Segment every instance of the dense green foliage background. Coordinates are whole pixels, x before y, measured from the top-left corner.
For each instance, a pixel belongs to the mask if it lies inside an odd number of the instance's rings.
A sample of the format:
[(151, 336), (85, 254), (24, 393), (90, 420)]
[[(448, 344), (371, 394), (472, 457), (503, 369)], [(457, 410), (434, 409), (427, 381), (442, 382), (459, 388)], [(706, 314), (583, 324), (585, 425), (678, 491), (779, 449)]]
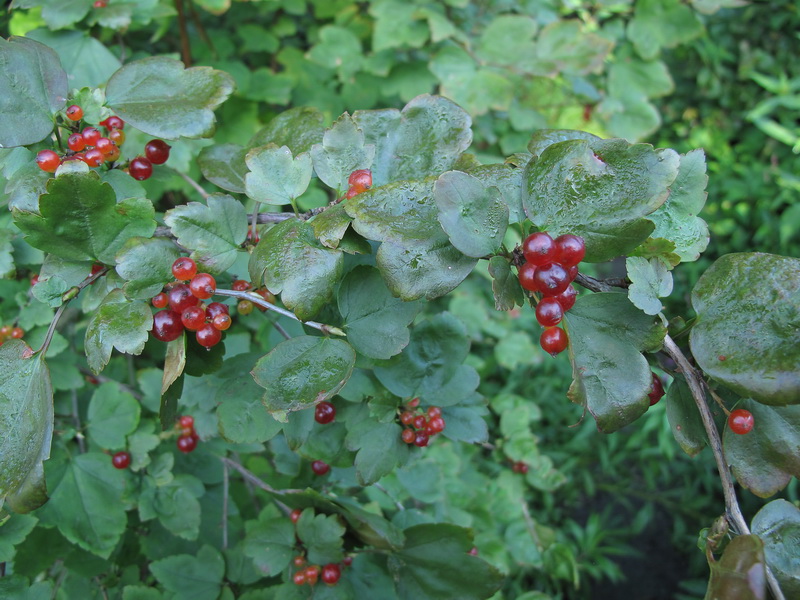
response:
[[(194, 156), (210, 144), (245, 144), (275, 116), (290, 107), (314, 106), (323, 112), (327, 125), (343, 111), (401, 106), (421, 93), (437, 93), (453, 99), (472, 115), (475, 138), (471, 151), (488, 162), (525, 150), (532, 130), (548, 127), (585, 130), (603, 137), (624, 137), (686, 152), (701, 146), (707, 154), (710, 194), (703, 215), (711, 230), (711, 245), (699, 261), (682, 265), (675, 273), (676, 289), (665, 302), (667, 316), (685, 315), (688, 294), (700, 274), (718, 255), (751, 249), (800, 257), (800, 148), (798, 40), (799, 13), (795, 2), (747, 5), (733, 0), (558, 1), (376, 0), (269, 0), (258, 2), (145, 0), (93, 8), (89, 1), (19, 0), (0, 20), (0, 35), (26, 35), (56, 48), (75, 88), (99, 86), (125, 61), (159, 53), (229, 72), (237, 84), (233, 97), (217, 111), (217, 135), (211, 140), (176, 141), (170, 165), (212, 189)], [(331, 483), (320, 483), (282, 441), (236, 445), (236, 451), (253, 456), (248, 466), (276, 488), (337, 485), (375, 508), (395, 512), (394, 523), (445, 521), (474, 528), (480, 554), (508, 576), (497, 598), (699, 598), (706, 592), (708, 567), (697, 536), (721, 510), (723, 498), (707, 452), (690, 460), (673, 441), (663, 402), (634, 424), (611, 436), (598, 434), (594, 421), (564, 398), (571, 374), (567, 360), (551, 360), (536, 346), (539, 330), (531, 310), (495, 312), (487, 273), (478, 270), (453, 293), (433, 303), (433, 310), (446, 309), (463, 323), (472, 347), (466, 361), (481, 374), (480, 394), (488, 398), (489, 443), (473, 446), (446, 441), (427, 449), (424, 458), (382, 480), (382, 486), (357, 491), (353, 473), (342, 470)], [(159, 514), (159, 521), (130, 523), (112, 563), (72, 544), (54, 528), (60, 515), (43, 513), (40, 528), (30, 516), (8, 536), (0, 529), (0, 561), (32, 583), (46, 572), (58, 598), (94, 598), (136, 581), (136, 553), (155, 561), (180, 552), (194, 556), (203, 543), (219, 545), (218, 514), (210, 514), (223, 492), (223, 468), (206, 449), (219, 443), (214, 393), (224, 382), (211, 376), (208, 386), (198, 378), (180, 397), (181, 410), (195, 415), (203, 442), (195, 455), (174, 457), (176, 484), (162, 491), (187, 514)], [(155, 435), (163, 349), (153, 341), (136, 361), (115, 354), (101, 378), (90, 378), (76, 357), (74, 340), (87, 326), (85, 317), (75, 315), (51, 348), (60, 445), (77, 435), (70, 417), (77, 402), (86, 410), (105, 402), (142, 405), (138, 441), (143, 458), (158, 440)], [(32, 270), (42, 256), (19, 257), (21, 246), (6, 239), (0, 309), (3, 323), (15, 320), (41, 339), (52, 314), (23, 308)], [(268, 318), (253, 315), (228, 333), (228, 353), (255, 353), (279, 339)], [(185, 179), (165, 169), (143, 185), (161, 211), (197, 198)], [(271, 592), (242, 594), (256, 580), (251, 559), (261, 558), (243, 542), (232, 547), (225, 558), (240, 571), (229, 583), (239, 598), (272, 598)], [(241, 484), (233, 487), (232, 538), (242, 537), (243, 512), (251, 520), (261, 507)], [(301, 211), (325, 205), (331, 198), (315, 182), (299, 201)], [(741, 497), (745, 514), (755, 515), (762, 501), (744, 490)], [(0, 175), (9, 179), (19, 166), (0, 155)], [(621, 265), (603, 264), (589, 274), (618, 276)], [(532, 465), (527, 477), (512, 472), (509, 465), (518, 459)], [(780, 496), (798, 502), (796, 479)], [(147, 138), (132, 131), (127, 144), (140, 146)], [(5, 201), (20, 190), (0, 185)], [(96, 307), (99, 299), (87, 294), (82, 307)], [(88, 431), (90, 440), (102, 447), (102, 434)], [(168, 474), (173, 468), (166, 457), (158, 467)], [(174, 592), (167, 576), (158, 581)]]

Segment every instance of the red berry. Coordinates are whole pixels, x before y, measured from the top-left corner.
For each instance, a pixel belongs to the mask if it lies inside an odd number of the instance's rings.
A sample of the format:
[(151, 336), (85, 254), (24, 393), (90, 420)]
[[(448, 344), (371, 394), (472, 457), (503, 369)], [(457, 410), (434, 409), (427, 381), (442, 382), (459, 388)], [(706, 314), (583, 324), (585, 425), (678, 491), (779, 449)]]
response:
[(431, 419), (428, 424), (426, 428), (430, 428), (433, 433), (435, 434), (439, 433), (444, 430), (445, 426), (445, 420), (440, 416)]
[(424, 429), (426, 425), (427, 421), (425, 416), (421, 415), (420, 416), (416, 416), (413, 420), (413, 426), (417, 429)]
[(566, 270), (559, 263), (553, 263), (537, 268), (533, 278), (537, 289), (545, 296), (554, 296), (563, 292), (570, 284), (569, 276)]
[(407, 405), (410, 408), (416, 408), (418, 407), (420, 403), (420, 397), (416, 397), (409, 401)]
[(196, 448), (198, 439), (197, 436), (191, 435), (187, 436), (182, 434), (177, 440), (177, 448), (182, 452), (187, 454), (192, 452)]
[(153, 335), (158, 339), (165, 342), (173, 341), (178, 338), (184, 329), (183, 325), (181, 321), (180, 314), (172, 310), (163, 310), (156, 313), (154, 317)]
[(168, 160), (171, 147), (162, 140), (156, 139), (157, 140), (152, 140), (145, 145), (145, 156), (154, 164), (163, 164)]
[(115, 130), (113, 129), (122, 130), (124, 127), (124, 121), (117, 116), (112, 116), (100, 123), (108, 129)]
[(306, 560), (304, 556), (300, 555), (295, 557), (294, 556), (293, 563), (295, 567), (302, 567), (306, 564)]
[(111, 146), (107, 153), (105, 154), (105, 158), (106, 162), (114, 162), (120, 158), (121, 152), (119, 148), (116, 143), (112, 142)]
[(322, 569), (321, 577), (323, 582), (329, 585), (333, 585), (337, 583), (341, 576), (340, 567), (336, 564), (326, 564)]
[(518, 464), (517, 462), (518, 468), (518, 472), (521, 474), (525, 474), (529, 471), (529, 467), (526, 463), (519, 462)]
[(335, 407), (330, 402), (322, 401), (316, 405), (315, 412), (315, 420), (321, 424), (329, 424), (334, 420), (336, 412)]
[(184, 284), (176, 284), (167, 292), (170, 308), (179, 314), (182, 314), (185, 309), (191, 306), (197, 305), (199, 302), (198, 298), (193, 295), (188, 285)]
[(522, 247), (522, 251), (527, 262), (537, 266), (542, 266), (552, 262), (555, 258), (557, 249), (556, 244), (550, 235), (544, 232), (538, 232), (530, 235), (523, 241)]
[(566, 349), (568, 342), (567, 334), (564, 330), (558, 327), (551, 327), (544, 330), (540, 337), (540, 345), (545, 351), (554, 356)]
[(211, 302), (206, 308), (206, 313), (208, 317), (212, 320), (218, 316), (223, 315), (229, 315), (229, 307), (223, 303), (217, 302)]
[(211, 323), (215, 329), (220, 331), (224, 331), (230, 328), (232, 321), (231, 317), (227, 314), (219, 314), (212, 319)]
[(92, 148), (85, 152), (84, 157), (84, 161), (91, 167), (99, 167), (104, 162), (106, 157), (100, 150), (96, 148)]
[(563, 308), (557, 299), (552, 297), (547, 297), (539, 301), (535, 310), (536, 317), (539, 324), (545, 327), (549, 327), (557, 325), (562, 319), (564, 315)]
[(97, 263), (93, 263), (90, 273), (90, 277), (95, 275), (104, 269), (104, 265), (101, 263), (95, 262)]
[(297, 585), (304, 585), (306, 582), (305, 570), (301, 570), (294, 573), (293, 578), (293, 583)]
[(81, 133), (74, 133), (68, 137), (67, 143), (70, 150), (76, 152), (80, 152), (86, 147), (86, 143)]
[(409, 428), (407, 428), (402, 430), (401, 437), (402, 441), (408, 444), (413, 443), (416, 437), (415, 431)]
[(413, 444), (419, 447), (424, 447), (428, 445), (429, 439), (429, 435), (421, 431), (417, 431), (415, 437)]
[(123, 130), (116, 129), (112, 129), (108, 135), (108, 138), (118, 146), (122, 145), (125, 141), (126, 135)]
[(366, 169), (352, 171), (348, 179), (348, 183), (351, 189), (355, 189), (359, 193), (371, 188), (372, 186), (372, 175), (370, 170)]
[(214, 277), (207, 273), (199, 273), (192, 278), (189, 284), (190, 291), (197, 299), (207, 299), (213, 296), (216, 290), (216, 283)]
[(431, 406), (427, 409), (427, 413), (428, 417), (433, 418), (441, 416), (441, 408), (440, 408), (436, 406)]
[(477, 547), (474, 547), (470, 549), (471, 550), (467, 553), (473, 556), (478, 556), (478, 551)]
[(352, 187), (350, 188), (349, 188), (345, 195), (345, 199), (350, 199), (359, 194), (360, 192), (359, 190), (353, 187)]
[(39, 276), (38, 274), (34, 274), (31, 278), (30, 283), (31, 287), (35, 286), (38, 282), (39, 280)]
[(316, 565), (309, 565), (304, 571), (307, 583), (312, 586), (316, 584), (320, 573), (320, 567)]
[(353, 559), (353, 557), (351, 556), (345, 556), (342, 562), (344, 564), (343, 565), (347, 567), (352, 565)]
[(571, 282), (575, 280), (579, 272), (578, 266), (576, 265), (572, 265), (574, 266), (566, 267), (566, 268), (569, 280)]
[(302, 513), (302, 509), (295, 509), (291, 511), (290, 515), (290, 519), (293, 523), (297, 523)]
[(566, 234), (560, 236), (555, 239), (555, 243), (557, 248), (556, 259), (562, 266), (567, 267), (575, 266), (582, 261), (585, 255), (585, 244), (583, 238), (572, 234)]
[(57, 153), (51, 150), (43, 150), (37, 153), (36, 159), (35, 159), (39, 168), (46, 172), (55, 172), (58, 167), (61, 163), (61, 159)]
[(101, 136), (100, 131), (93, 127), (87, 127), (81, 132), (84, 140), (88, 146), (94, 146)]
[(95, 8), (103, 8), (107, 7), (108, 1), (109, 0), (95, 0), (93, 4), (94, 9)]
[(197, 331), (205, 325), (206, 313), (200, 306), (195, 305), (187, 308), (181, 313), (181, 322), (185, 328), (191, 331)]
[(410, 425), (414, 421), (415, 415), (412, 411), (405, 411), (401, 413), (400, 418), (401, 422), (405, 425)]
[(573, 307), (575, 303), (578, 293), (574, 286), (569, 285), (564, 291), (557, 295), (552, 297), (555, 299), (561, 304), (562, 308), (565, 313)]
[(126, 468), (130, 465), (131, 459), (131, 455), (126, 451), (122, 451), (115, 453), (112, 457), (112, 465), (116, 468), (121, 470)]
[(314, 473), (319, 476), (325, 475), (330, 470), (330, 466), (321, 460), (317, 460), (312, 463), (311, 467)]
[(81, 120), (84, 114), (83, 110), (80, 106), (76, 105), (72, 105), (67, 108), (65, 112), (67, 117), (73, 121), (77, 121)]
[(652, 373), (652, 385), (651, 390), (648, 395), (650, 402), (650, 406), (652, 406), (659, 402), (659, 401), (664, 395), (664, 390), (662, 382), (660, 378), (654, 373)]
[(166, 307), (168, 303), (168, 299), (167, 294), (162, 292), (158, 294), (152, 298), (152, 305), (156, 308), (160, 309)]
[(178, 280), (190, 280), (197, 274), (197, 267), (195, 261), (188, 257), (180, 257), (174, 261), (171, 269), (174, 277)]
[(179, 422), (180, 427), (185, 428), (193, 428), (194, 424), (194, 420), (193, 416), (189, 415), (184, 415), (180, 417)]
[(531, 263), (527, 262), (518, 267), (518, 276), (520, 284), (526, 290), (534, 292), (538, 291), (537, 285), (535, 279), (535, 274), (537, 270), (537, 267)]
[(728, 424), (732, 432), (741, 435), (749, 433), (754, 428), (754, 417), (750, 411), (743, 409), (736, 409), (730, 412), (728, 419)]
[(235, 280), (232, 284), (232, 289), (236, 291), (244, 291), (249, 290), (250, 286), (249, 282), (242, 280)]
[(151, 177), (153, 169), (151, 161), (146, 158), (139, 156), (132, 160), (129, 166), (129, 174), (135, 179), (139, 181), (145, 180)]
[(105, 157), (113, 151), (114, 143), (110, 139), (105, 137), (100, 137), (94, 147), (101, 152), (102, 152)]
[(21, 339), (24, 335), (24, 331), (22, 328), (18, 327), (13, 327), (10, 333), (10, 337), (14, 339)]
[(196, 335), (197, 342), (201, 345), (207, 348), (211, 348), (221, 341), (222, 333), (219, 329), (215, 328), (212, 324), (207, 323), (197, 330)]

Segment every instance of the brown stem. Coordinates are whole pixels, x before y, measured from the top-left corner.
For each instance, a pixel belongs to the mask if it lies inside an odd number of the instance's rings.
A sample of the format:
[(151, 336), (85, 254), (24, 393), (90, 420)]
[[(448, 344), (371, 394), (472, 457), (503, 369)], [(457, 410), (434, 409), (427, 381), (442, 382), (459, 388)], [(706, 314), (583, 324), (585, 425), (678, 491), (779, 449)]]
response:
[[(227, 458), (221, 458), (223, 464), (232, 468), (241, 474), (245, 481), (250, 483), (256, 487), (276, 496), (302, 492), (302, 490), (297, 489), (277, 490), (273, 488), (237, 462)], [(274, 499), (277, 505), (288, 515), (291, 513), (291, 509), (281, 501)]]
[(216, 50), (212, 40), (208, 35), (199, 17), (193, 0), (188, 0), (189, 7), (194, 24), (201, 38), (209, 47), (215, 59), (218, 58)]
[(587, 275), (579, 273), (575, 280), (578, 284), (594, 292), (609, 292), (619, 288), (627, 289), (631, 283), (624, 278), (619, 278), (597, 279)]
[(186, 17), (184, 9), (183, 0), (175, 0), (175, 5), (178, 16), (179, 29), (181, 44), (181, 52), (182, 60), (186, 68), (191, 67), (192, 62), (190, 42), (189, 39), (186, 22)]

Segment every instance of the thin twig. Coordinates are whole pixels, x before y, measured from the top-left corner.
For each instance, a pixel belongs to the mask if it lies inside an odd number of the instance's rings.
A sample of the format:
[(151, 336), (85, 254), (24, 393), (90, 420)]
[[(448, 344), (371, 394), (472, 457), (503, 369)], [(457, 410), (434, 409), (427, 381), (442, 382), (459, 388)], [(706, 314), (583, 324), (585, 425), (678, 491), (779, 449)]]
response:
[(542, 552), (543, 548), (541, 541), (535, 528), (535, 523), (532, 518), (529, 511), (526, 501), (522, 499), (521, 504), (524, 519), (526, 523), (526, 526), (531, 536), (539, 551)]
[[(295, 493), (300, 493), (303, 491), (297, 489), (277, 490), (273, 488), (237, 462), (227, 458), (221, 458), (222, 462), (240, 473), (246, 482), (248, 481), (256, 487), (277, 496)], [(277, 498), (273, 498), (276, 503), (287, 515), (291, 513), (291, 509)]]
[(177, 169), (173, 169), (175, 173), (176, 173), (181, 177), (188, 183), (200, 194), (203, 199), (207, 199), (210, 194), (196, 181), (185, 173)]
[(274, 305), (266, 301), (258, 294), (253, 292), (222, 289), (218, 288), (215, 293), (219, 295), (237, 298), (241, 300), (247, 300), (268, 310), (271, 310), (283, 316), (290, 318), (322, 332), (329, 336), (331, 334), (345, 337), (346, 335), (342, 330), (336, 327), (312, 321), (303, 321), (292, 312)]
[(405, 510), (405, 506), (393, 497), (382, 485), (378, 483), (374, 483), (373, 486), (374, 487), (382, 492), (394, 503), (398, 510), (403, 511)]
[(85, 439), (82, 430), (82, 426), (79, 414), (78, 400), (77, 395), (77, 390), (73, 388), (71, 391), (71, 400), (72, 412), (71, 416), (76, 430), (76, 438), (78, 442), (79, 452), (82, 454), (86, 452)]
[(273, 327), (287, 340), (291, 339), (291, 337), (285, 329), (277, 322), (273, 322)]
[(624, 278), (619, 278), (597, 279), (581, 273), (576, 276), (575, 282), (584, 287), (594, 292), (609, 292), (619, 288), (627, 289), (630, 285), (630, 282)]
[(201, 38), (209, 47), (215, 59), (218, 58), (216, 49), (211, 39), (208, 35), (200, 19), (193, 1), (192, 0), (188, 0), (188, 2), (193, 21), (198, 32)]
[[(671, 337), (667, 335), (664, 340), (664, 348), (667, 353), (676, 363), (686, 379), (689, 388), (700, 414), (716, 463), (721, 480), (726, 509), (726, 518), (741, 535), (747, 535), (751, 533), (739, 506), (732, 477), (725, 458), (721, 439), (705, 397), (702, 377), (691, 364)], [(776, 579), (769, 567), (765, 565), (768, 585), (772, 594), (776, 600), (786, 600)]]
[(223, 461), (223, 493), (222, 516), (222, 548), (225, 549), (228, 547), (228, 517), (229, 505), (228, 507), (229, 499), (229, 468), (227, 463)]
[[(254, 485), (249, 481), (245, 479), (244, 483), (252, 502), (256, 513), (260, 513), (261, 509), (261, 505), (255, 493)], [(233, 453), (235, 459), (238, 463), (239, 459), (238, 454)]]
[(116, 384), (119, 388), (133, 396), (136, 399), (141, 401), (143, 399), (143, 395), (134, 388), (113, 378), (111, 378), (101, 374), (95, 374), (87, 368), (79, 368), (80, 372), (94, 379), (100, 383), (106, 383), (111, 382)]
[(176, 0), (174, 2), (178, 16), (180, 38), (181, 44), (181, 56), (186, 68), (191, 67), (192, 60), (190, 43), (187, 29), (185, 12), (184, 11), (183, 0)]

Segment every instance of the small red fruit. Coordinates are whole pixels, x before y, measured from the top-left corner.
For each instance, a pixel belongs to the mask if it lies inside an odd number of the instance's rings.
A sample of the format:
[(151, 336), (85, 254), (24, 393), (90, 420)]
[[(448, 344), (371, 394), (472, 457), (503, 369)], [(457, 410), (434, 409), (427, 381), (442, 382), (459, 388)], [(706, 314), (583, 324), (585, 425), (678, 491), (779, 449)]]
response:
[(206, 313), (200, 306), (194, 305), (196, 306), (191, 306), (185, 309), (181, 315), (181, 322), (185, 328), (191, 331), (197, 331), (205, 325)]
[(221, 315), (229, 315), (229, 307), (223, 303), (217, 302), (211, 302), (206, 308), (206, 313), (209, 319), (213, 319)]
[(146, 158), (139, 156), (132, 160), (129, 166), (129, 173), (135, 180), (142, 181), (151, 177), (153, 169), (151, 161)]
[(221, 341), (222, 333), (219, 329), (215, 328), (212, 324), (207, 323), (197, 330), (196, 335), (197, 342), (201, 345), (207, 348), (211, 348)]
[(336, 584), (339, 580), (341, 576), (341, 572), (340, 567), (336, 564), (326, 564), (322, 569), (322, 573), (321, 575), (322, 581), (328, 585), (332, 585)]
[(522, 247), (522, 251), (527, 262), (537, 266), (543, 266), (552, 262), (555, 258), (557, 249), (556, 244), (550, 235), (545, 232), (537, 232), (528, 236), (523, 242)]
[(427, 413), (428, 417), (433, 418), (441, 416), (441, 408), (436, 406), (431, 406), (427, 409)]
[(347, 556), (342, 560), (343, 565), (347, 567), (351, 566), (353, 561), (353, 557), (351, 556)]
[(195, 450), (197, 445), (198, 440), (197, 436), (191, 435), (187, 436), (182, 434), (177, 440), (177, 448), (182, 452), (188, 454)]
[(313, 586), (317, 583), (320, 572), (320, 567), (317, 565), (309, 565), (304, 571), (306, 577), (306, 581), (309, 585)]
[(333, 404), (326, 401), (322, 401), (316, 405), (315, 412), (315, 420), (321, 424), (330, 424), (335, 418), (336, 410)]
[(570, 284), (564, 291), (557, 295), (553, 297), (555, 299), (561, 304), (562, 308), (565, 313), (571, 309), (574, 306), (578, 293), (575, 287)]
[(105, 160), (106, 156), (100, 150), (96, 148), (92, 148), (85, 152), (84, 157), (84, 161), (91, 167), (99, 167)]
[(400, 418), (401, 422), (405, 425), (410, 425), (414, 421), (415, 415), (412, 411), (405, 411), (401, 413)]
[(165, 342), (173, 341), (178, 338), (184, 329), (183, 325), (181, 321), (180, 314), (172, 310), (163, 310), (156, 313), (154, 317), (153, 335), (158, 339)]
[(306, 582), (306, 575), (304, 570), (301, 570), (294, 573), (293, 578), (293, 583), (297, 585), (304, 585)]
[(358, 193), (368, 190), (372, 187), (372, 175), (370, 169), (360, 169), (352, 172), (348, 179), (348, 183), (352, 189), (356, 189)]
[(179, 420), (179, 426), (182, 428), (193, 428), (194, 424), (194, 420), (193, 416), (189, 415), (182, 415)]
[(214, 277), (207, 273), (199, 273), (192, 278), (189, 284), (190, 291), (197, 299), (207, 299), (213, 296), (216, 290), (216, 283)]
[(162, 292), (153, 297), (151, 302), (154, 307), (160, 309), (166, 307), (168, 303), (168, 298), (166, 294)]
[(112, 457), (112, 465), (116, 468), (121, 470), (125, 469), (129, 466), (131, 461), (131, 454), (125, 451), (121, 451), (116, 453)]
[(36, 159), (35, 159), (39, 168), (46, 172), (55, 172), (58, 167), (61, 163), (61, 159), (57, 153), (51, 150), (43, 150), (37, 153)]
[(569, 274), (564, 267), (557, 263), (553, 263), (537, 268), (533, 278), (537, 289), (545, 296), (555, 296), (563, 292), (570, 284)]
[(244, 291), (249, 290), (250, 286), (249, 282), (242, 280), (235, 280), (232, 284), (232, 289), (236, 291)]
[(84, 114), (83, 110), (80, 106), (76, 105), (72, 105), (67, 108), (65, 112), (68, 119), (74, 121), (78, 121), (82, 119)]
[(85, 127), (82, 133), (84, 140), (88, 146), (94, 146), (101, 136), (100, 131), (93, 127)]
[(445, 429), (445, 423), (444, 419), (440, 416), (432, 418), (429, 422), (426, 429), (429, 428), (435, 434), (439, 433)]
[(535, 276), (537, 269), (535, 265), (527, 261), (518, 268), (518, 278), (521, 286), (525, 289), (532, 292), (538, 292), (537, 284), (535, 280)]
[(429, 435), (422, 431), (417, 431), (415, 437), (414, 441), (414, 445), (420, 447), (424, 447), (428, 445), (429, 439)]
[(302, 509), (295, 509), (293, 510), (292, 510), (289, 516), (292, 523), (297, 523), (302, 513)]
[(118, 130), (122, 130), (124, 127), (124, 121), (117, 116), (112, 116), (100, 123), (100, 124), (111, 130), (117, 129)]
[(224, 331), (230, 328), (232, 321), (231, 317), (227, 314), (223, 313), (224, 314), (219, 314), (214, 317), (211, 322), (214, 328), (220, 331)]
[(416, 437), (415, 431), (409, 428), (407, 428), (402, 430), (401, 437), (402, 441), (408, 444), (413, 443)]
[(145, 155), (153, 164), (157, 164), (159, 165), (165, 163), (169, 157), (171, 147), (162, 140), (156, 139), (157, 140), (152, 140), (145, 145)]
[(172, 310), (180, 314), (188, 307), (197, 305), (199, 303), (199, 299), (193, 295), (188, 285), (184, 284), (176, 284), (167, 292), (169, 304)]
[(651, 390), (648, 395), (651, 406), (655, 405), (664, 395), (664, 390), (662, 382), (660, 378), (654, 373), (652, 373), (652, 385)]
[(566, 332), (562, 329), (558, 327), (551, 327), (544, 330), (540, 337), (540, 345), (545, 351), (554, 356), (566, 349), (568, 342), (568, 338)]
[(419, 430), (420, 429), (424, 429), (426, 425), (427, 421), (426, 417), (422, 415), (419, 415), (414, 418), (412, 422), (414, 427)]
[(105, 155), (105, 162), (114, 162), (120, 158), (121, 152), (117, 144), (112, 141), (111, 147)]
[(539, 301), (535, 310), (536, 317), (539, 324), (545, 327), (549, 327), (554, 326), (561, 322), (564, 315), (564, 311), (562, 306), (556, 298), (548, 297)]
[(118, 146), (122, 145), (125, 141), (126, 135), (123, 130), (117, 129), (112, 129), (108, 135), (108, 138)]
[(330, 470), (330, 466), (326, 463), (320, 460), (315, 460), (317, 461), (313, 461), (311, 466), (314, 473), (319, 476), (325, 475)]
[(68, 137), (67, 143), (70, 150), (76, 152), (80, 152), (86, 147), (86, 143), (81, 133), (74, 133)]
[(555, 239), (555, 243), (557, 248), (556, 259), (562, 266), (567, 267), (575, 266), (582, 261), (585, 255), (585, 244), (583, 238), (572, 234), (566, 234), (560, 236)]
[(407, 405), (410, 408), (416, 408), (418, 407), (420, 403), (420, 397), (416, 397), (409, 401)]
[(18, 327), (14, 327), (11, 331), (9, 336), (13, 339), (21, 339), (24, 335), (24, 331), (22, 328)]
[(299, 556), (294, 557), (293, 562), (294, 566), (300, 568), (298, 567), (302, 567), (306, 564), (306, 560), (304, 556), (301, 555), (297, 555)]
[(736, 409), (730, 412), (728, 419), (728, 425), (733, 433), (743, 435), (748, 433), (754, 428), (754, 418), (751, 412), (745, 409)]
[(171, 269), (174, 277), (178, 280), (190, 280), (197, 274), (197, 267), (195, 261), (188, 257), (180, 257), (174, 261)]

